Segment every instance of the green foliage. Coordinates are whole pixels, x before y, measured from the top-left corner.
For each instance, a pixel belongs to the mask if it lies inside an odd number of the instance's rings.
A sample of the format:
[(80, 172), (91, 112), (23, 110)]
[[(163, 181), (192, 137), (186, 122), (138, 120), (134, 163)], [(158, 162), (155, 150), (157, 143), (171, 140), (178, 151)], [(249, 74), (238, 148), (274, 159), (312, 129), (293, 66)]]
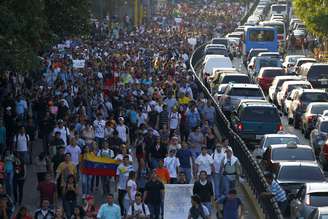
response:
[(89, 17), (89, 7), (88, 0), (30, 0), (26, 1), (16, 0), (0, 0), (0, 73), (6, 70), (10, 70), (24, 73), (38, 69), (40, 61), (38, 55), (41, 53), (56, 40), (63, 39), (66, 35), (70, 36), (84, 34), (88, 33)]
[(76, 35), (88, 33), (89, 29), (90, 10), (89, 0), (45, 0), (45, 13), (47, 17), (47, 21), (53, 32), (61, 38), (68, 35)]
[(301, 18), (304, 22), (309, 31), (310, 31), (322, 37), (327, 37), (328, 35), (328, 2), (325, 0), (293, 0), (293, 5), (297, 16)]

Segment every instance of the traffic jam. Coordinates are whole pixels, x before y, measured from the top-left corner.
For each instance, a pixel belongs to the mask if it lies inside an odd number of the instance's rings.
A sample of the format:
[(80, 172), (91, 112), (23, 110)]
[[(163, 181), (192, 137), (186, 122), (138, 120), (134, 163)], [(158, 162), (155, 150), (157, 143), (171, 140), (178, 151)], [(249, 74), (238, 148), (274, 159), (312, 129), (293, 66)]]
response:
[(304, 23), (293, 14), (292, 6), (289, 1), (282, 1), (260, 0), (253, 13), (244, 24), (225, 36), (213, 38), (204, 48), (204, 56), (199, 73), (204, 83), (229, 121), (235, 132), (243, 139), (265, 174), (269, 171), (285, 192), (288, 200), (288, 207), (284, 215), (299, 218), (328, 218), (328, 184), (324, 173), (328, 170), (328, 95), (326, 91), (328, 87), (328, 64), (322, 63), (314, 58), (308, 46), (315, 43), (317, 39), (308, 32)]

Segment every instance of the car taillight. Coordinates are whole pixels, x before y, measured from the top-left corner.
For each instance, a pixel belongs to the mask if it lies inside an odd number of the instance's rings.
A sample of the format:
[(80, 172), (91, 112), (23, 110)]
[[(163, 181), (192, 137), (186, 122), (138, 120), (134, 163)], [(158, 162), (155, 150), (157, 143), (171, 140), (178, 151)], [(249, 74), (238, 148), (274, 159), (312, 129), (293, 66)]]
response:
[(277, 131), (283, 131), (283, 125), (282, 124), (278, 124), (276, 128)]
[(304, 203), (305, 201), (305, 204), (309, 206), (311, 204), (310, 201), (310, 197), (311, 196), (307, 195), (305, 197)]
[(236, 127), (238, 131), (242, 131), (244, 128), (243, 124), (242, 123), (238, 123), (236, 126)]

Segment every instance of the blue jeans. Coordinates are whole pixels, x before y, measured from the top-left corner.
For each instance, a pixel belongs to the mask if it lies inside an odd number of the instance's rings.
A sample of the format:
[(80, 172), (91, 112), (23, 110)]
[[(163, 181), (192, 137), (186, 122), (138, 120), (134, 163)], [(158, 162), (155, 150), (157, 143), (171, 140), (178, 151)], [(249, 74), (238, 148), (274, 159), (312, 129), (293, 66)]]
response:
[(161, 204), (160, 203), (156, 204), (149, 204), (151, 203), (147, 204), (149, 208), (150, 214), (150, 218), (153, 219), (159, 219), (160, 212), (160, 208)]
[(29, 163), (29, 152), (27, 151), (18, 151), (18, 153), (20, 157), (25, 163), (25, 164)]
[(235, 188), (236, 180), (232, 180), (229, 178), (229, 174), (228, 176), (227, 175), (223, 176), (223, 193), (226, 197), (229, 191), (230, 190)]
[(187, 182), (190, 183), (192, 178), (192, 173), (191, 168), (181, 168), (181, 170), (185, 173)]
[(152, 156), (151, 161), (151, 168), (154, 169), (158, 167), (159, 161), (161, 159), (157, 158), (153, 158)]
[(71, 218), (71, 216), (72, 216), (74, 212), (74, 208), (76, 207), (77, 203), (77, 201), (75, 200), (71, 200), (71, 201), (63, 199), (63, 205), (64, 211), (66, 215), (67, 218)]
[(5, 181), (5, 185), (6, 191), (9, 196), (11, 196), (13, 191), (13, 175), (14, 177), (13, 171), (11, 172), (6, 173)]
[(91, 182), (92, 176), (80, 173), (82, 174), (80, 174), (82, 185), (82, 194), (91, 194)]
[(202, 204), (208, 209), (210, 216), (211, 214), (212, 206), (211, 202), (202, 202)]
[(221, 189), (222, 185), (222, 173), (215, 173), (211, 176), (213, 176), (213, 180), (214, 190), (215, 198), (218, 199), (219, 199), (222, 194), (221, 195), (222, 187)]

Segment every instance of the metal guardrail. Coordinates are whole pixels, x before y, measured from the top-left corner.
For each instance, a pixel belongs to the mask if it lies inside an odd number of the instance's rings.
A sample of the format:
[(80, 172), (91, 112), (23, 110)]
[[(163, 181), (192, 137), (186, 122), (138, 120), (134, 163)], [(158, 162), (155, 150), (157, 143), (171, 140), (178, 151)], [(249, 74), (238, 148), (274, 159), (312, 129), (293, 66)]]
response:
[(264, 176), (263, 172), (259, 166), (257, 162), (248, 149), (246, 145), (239, 135), (234, 132), (229, 121), (225, 116), (221, 110), (217, 102), (203, 83), (201, 78), (195, 70), (194, 67), (196, 67), (203, 58), (204, 50), (206, 44), (203, 44), (194, 51), (190, 60), (190, 67), (193, 72), (199, 87), (200, 87), (204, 94), (207, 98), (213, 101), (216, 112), (216, 125), (222, 136), (229, 139), (230, 145), (232, 146), (234, 153), (238, 158), (241, 164), (247, 180), (259, 204), (263, 210), (263, 212), (267, 219), (282, 219), (283, 217), (276, 201), (274, 198), (269, 198), (261, 197), (261, 193), (265, 192), (269, 192), (269, 188)]

